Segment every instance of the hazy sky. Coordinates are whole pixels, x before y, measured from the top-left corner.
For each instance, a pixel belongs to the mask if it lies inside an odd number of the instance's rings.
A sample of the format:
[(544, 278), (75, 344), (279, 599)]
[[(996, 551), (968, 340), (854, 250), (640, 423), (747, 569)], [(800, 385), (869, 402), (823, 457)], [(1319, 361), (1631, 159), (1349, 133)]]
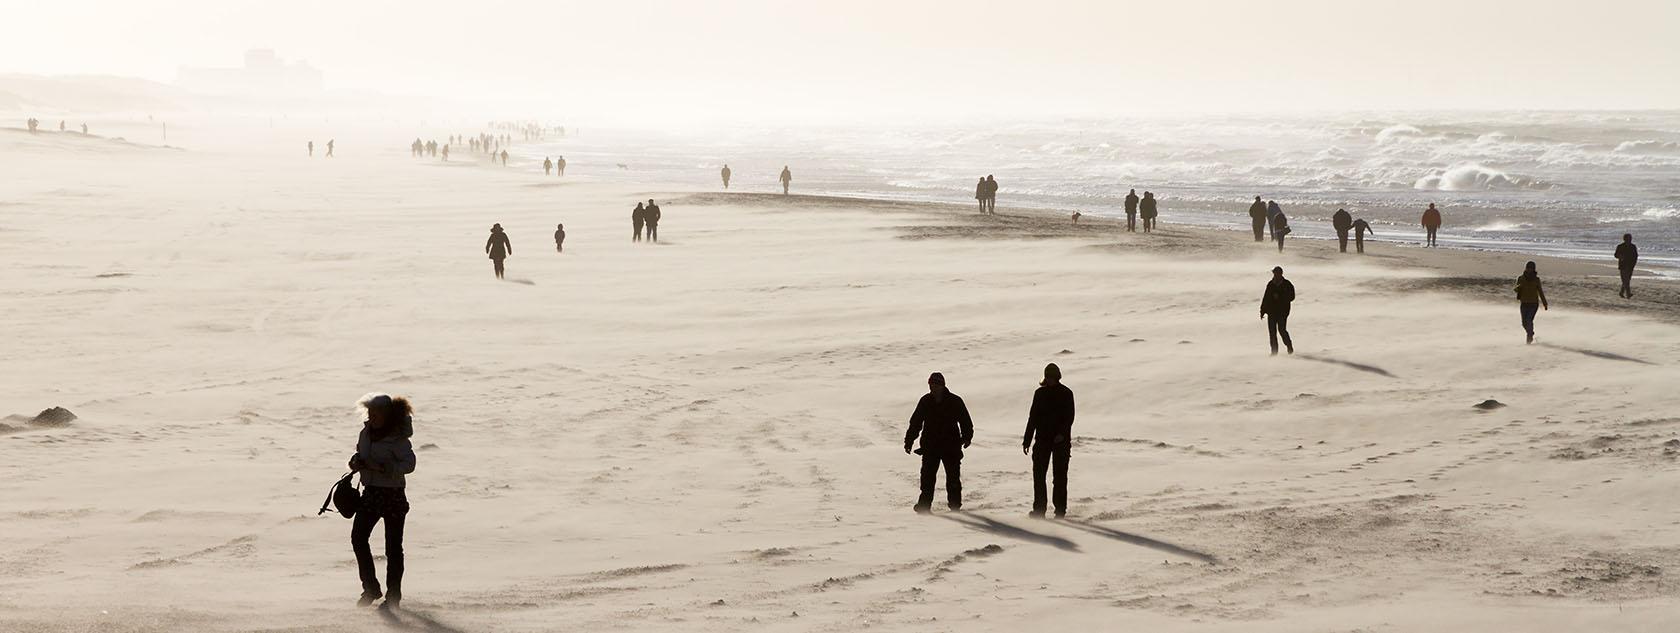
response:
[(964, 1), (894, 0), (536, 1), (180, 0), (171, 2), (56, 0), (8, 8), (0, 42), (0, 72), (117, 74), (173, 82), (179, 66), (237, 66), (246, 48), (266, 47), (323, 69), (330, 89), (444, 95), (491, 103), (555, 105), (585, 113), (643, 116), (722, 113), (742, 117), (1089, 114), (1193, 110), (1539, 108), (1680, 108), (1680, 3), (1673, 0), (1342, 0)]

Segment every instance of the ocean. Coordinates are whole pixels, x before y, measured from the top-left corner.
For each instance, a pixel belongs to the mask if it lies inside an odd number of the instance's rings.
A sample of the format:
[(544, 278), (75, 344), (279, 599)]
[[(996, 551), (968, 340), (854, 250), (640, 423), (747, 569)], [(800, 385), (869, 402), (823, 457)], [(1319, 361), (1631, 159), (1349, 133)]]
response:
[(776, 177), (784, 164), (791, 168), (795, 193), (972, 204), (975, 180), (991, 173), (1000, 182), (999, 205), (1105, 216), (1123, 215), (1122, 200), (1129, 190), (1152, 191), (1160, 201), (1160, 223), (1247, 229), (1247, 208), (1256, 194), (1283, 206), (1299, 236), (1329, 238), (1328, 216), (1340, 207), (1373, 223), (1379, 240), (1420, 243), (1422, 209), (1434, 202), (1445, 216), (1441, 245), (1585, 258), (1607, 258), (1623, 233), (1633, 233), (1643, 262), (1680, 274), (1680, 112), (1514, 112), (1372, 113), (1083, 119), (887, 126), (775, 127), (736, 126), (674, 130), (585, 129), (566, 138), (515, 144), (513, 152), (540, 162), (543, 156), (565, 155), (569, 177), (668, 184), (672, 188), (719, 189), (718, 169), (727, 162), (735, 175), (731, 191), (779, 191)]

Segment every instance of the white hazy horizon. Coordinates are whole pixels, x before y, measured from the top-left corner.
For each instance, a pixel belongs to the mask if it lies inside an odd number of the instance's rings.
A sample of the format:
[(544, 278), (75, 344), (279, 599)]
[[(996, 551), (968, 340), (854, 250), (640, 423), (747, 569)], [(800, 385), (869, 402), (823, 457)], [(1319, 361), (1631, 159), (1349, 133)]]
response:
[(13, 28), (0, 42), (0, 72), (50, 75), (103, 74), (174, 83), (182, 67), (238, 67), (247, 48), (266, 48), (324, 71), (328, 92), (427, 96), (507, 110), (561, 111), (570, 116), (634, 120), (981, 117), (1196, 112), (1503, 109), (1660, 109), (1680, 107), (1680, 51), (1667, 31), (1680, 22), (1680, 4), (1655, 0), (1606, 0), (1583, 12), (1576, 3), (1539, 0), (1514, 11), (1507, 2), (1423, 0), (1349, 3), (1307, 0), (1255, 3), (1206, 0), (1142, 5), (1076, 1), (1021, 3), (862, 0), (831, 7), (751, 0), (701, 4), (666, 0), (615, 2), (371, 2), (182, 0), (170, 2), (63, 1), (18, 12), (35, 28)]

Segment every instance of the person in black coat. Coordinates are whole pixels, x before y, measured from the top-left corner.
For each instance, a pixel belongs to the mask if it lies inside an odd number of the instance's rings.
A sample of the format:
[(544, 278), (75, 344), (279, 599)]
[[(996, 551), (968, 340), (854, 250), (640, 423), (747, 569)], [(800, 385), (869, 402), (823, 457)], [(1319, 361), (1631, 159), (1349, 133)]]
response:
[(928, 377), (929, 392), (920, 399), (910, 419), (904, 442), (905, 453), (910, 454), (919, 435), (922, 447), (916, 451), (922, 458), (920, 483), (922, 492), (914, 509), (919, 513), (930, 513), (939, 466), (943, 463), (947, 479), (947, 498), (950, 509), (961, 510), (960, 462), (962, 458), (962, 450), (970, 445), (974, 431), (971, 417), (962, 399), (947, 390), (943, 374), (936, 372)]
[(1344, 209), (1340, 209), (1332, 216), (1332, 221), (1333, 227), (1338, 237), (1340, 252), (1343, 253), (1347, 252), (1349, 233), (1353, 225), (1353, 217)]
[(1138, 208), (1140, 200), (1133, 188), (1124, 199), (1124, 207), (1127, 218), (1127, 232), (1136, 232), (1136, 223)]
[(1295, 295), (1295, 290), (1291, 282), (1284, 277), (1282, 267), (1273, 267), (1273, 279), (1267, 285), (1260, 308), (1260, 315), (1267, 320), (1271, 349), (1271, 354), (1275, 356), (1278, 352), (1278, 340), (1280, 335), (1289, 354), (1293, 354), (1292, 342), (1287, 329), (1287, 322)]
[(1033, 508), (1029, 516), (1042, 519), (1046, 510), (1046, 473), (1054, 463), (1054, 497), (1055, 517), (1065, 517), (1067, 506), (1067, 476), (1071, 447), (1071, 428), (1074, 418), (1074, 401), (1072, 391), (1060, 383), (1061, 373), (1057, 364), (1051, 363), (1044, 368), (1044, 379), (1034, 395), (1023, 439), (1023, 454), (1032, 453), (1034, 488)]
[(1253, 230), (1256, 242), (1263, 242), (1265, 229), (1268, 222), (1268, 208), (1265, 202), (1263, 202), (1260, 196), (1256, 196), (1254, 202), (1249, 208), (1249, 213), (1251, 217)]
[(1638, 256), (1638, 251), (1632, 240), (1631, 234), (1624, 234), (1622, 243), (1617, 246), (1614, 252), (1614, 256), (1618, 261), (1618, 266), (1621, 279), (1621, 288), (1618, 296), (1631, 300), (1631, 280), (1637, 264)]

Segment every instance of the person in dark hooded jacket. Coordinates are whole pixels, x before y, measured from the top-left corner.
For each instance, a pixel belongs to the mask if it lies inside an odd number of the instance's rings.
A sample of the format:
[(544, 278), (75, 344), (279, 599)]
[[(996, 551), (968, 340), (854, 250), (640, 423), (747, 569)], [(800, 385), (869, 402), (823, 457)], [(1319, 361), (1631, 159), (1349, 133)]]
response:
[(1074, 420), (1074, 399), (1071, 390), (1061, 383), (1061, 370), (1053, 362), (1044, 368), (1044, 380), (1034, 394), (1023, 439), (1023, 453), (1032, 455), (1034, 486), (1034, 501), (1030, 516), (1042, 518), (1046, 510), (1046, 475), (1053, 463), (1055, 517), (1064, 517), (1067, 509), (1067, 479), (1071, 445), (1071, 427)]
[(1332, 221), (1333, 227), (1338, 237), (1340, 252), (1346, 253), (1347, 249), (1349, 234), (1353, 224), (1353, 217), (1344, 209), (1340, 209), (1332, 216)]
[(1295, 290), (1291, 282), (1284, 277), (1282, 267), (1273, 267), (1273, 277), (1266, 287), (1260, 307), (1260, 317), (1267, 320), (1271, 351), (1274, 356), (1278, 353), (1278, 340), (1280, 335), (1289, 354), (1293, 354), (1293, 344), (1286, 326), (1291, 310), (1291, 305), (1295, 298)]
[(495, 274), (498, 279), (502, 279), (504, 275), (504, 261), (512, 252), (510, 241), (499, 223), (493, 225), (490, 236), (486, 244), (485, 249), (489, 257), (493, 261)]
[(1280, 210), (1276, 214), (1272, 215), (1270, 219), (1272, 237), (1276, 242), (1279, 253), (1283, 251), (1285, 238), (1293, 230), (1289, 227), (1287, 215)]
[(1139, 206), (1140, 217), (1143, 219), (1143, 228), (1145, 233), (1152, 232), (1156, 226), (1156, 220), (1158, 213), (1157, 199), (1153, 196), (1152, 192), (1145, 191)]
[(1249, 208), (1249, 213), (1251, 217), (1255, 241), (1260, 242), (1264, 242), (1264, 233), (1268, 220), (1268, 211), (1267, 206), (1262, 200), (1260, 196), (1256, 196), (1254, 203)]
[[(358, 438), (356, 452), (347, 465), (354, 472), (359, 473), (364, 490), (353, 520), (351, 539), (362, 587), (359, 605), (366, 606), (383, 597), (385, 608), (400, 606), (404, 571), (403, 532), (409, 505), (406, 495), (406, 476), (415, 470), (417, 461), (410, 439), (413, 434), (412, 408), (406, 399), (382, 394), (368, 394), (359, 403), (366, 413), (366, 419)], [(387, 569), (385, 592), (381, 590), (369, 541), (372, 531), (380, 521), (384, 522)]]
[(935, 372), (928, 378), (929, 392), (920, 399), (910, 419), (904, 440), (904, 452), (910, 454), (918, 437), (921, 441), (921, 448), (915, 451), (921, 454), (920, 495), (914, 509), (919, 513), (930, 513), (939, 467), (943, 465), (946, 473), (948, 506), (953, 510), (961, 510), (960, 462), (963, 456), (962, 450), (970, 445), (974, 433), (972, 420), (962, 399), (947, 390), (943, 374)]

